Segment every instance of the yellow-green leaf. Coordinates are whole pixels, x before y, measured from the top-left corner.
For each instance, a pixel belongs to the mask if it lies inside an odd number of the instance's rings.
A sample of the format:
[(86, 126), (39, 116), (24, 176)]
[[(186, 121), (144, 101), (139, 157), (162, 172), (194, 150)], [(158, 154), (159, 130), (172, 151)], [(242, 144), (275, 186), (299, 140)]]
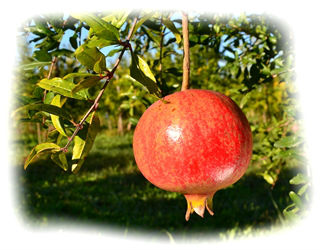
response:
[(68, 79), (72, 79), (76, 77), (86, 77), (97, 76), (97, 74), (85, 73), (78, 72), (74, 73), (70, 73), (64, 76), (63, 79), (64, 80)]
[[(74, 143), (72, 159), (73, 164), (72, 165), (72, 172), (78, 172), (84, 162), (85, 157), (88, 155), (93, 145), (96, 136), (100, 128), (100, 121), (98, 117), (93, 113), (89, 119), (87, 126), (87, 130), (86, 133), (79, 133), (76, 137), (75, 135)], [(79, 132), (83, 132), (85, 130), (83, 130)]]
[(119, 11), (115, 12), (111, 12), (113, 13), (102, 18), (103, 20), (107, 22), (111, 22), (111, 24), (119, 29), (123, 25), (127, 18), (130, 13), (131, 12), (125, 11)]
[[(89, 69), (93, 70), (97, 73), (101, 73), (106, 70), (106, 63), (104, 54), (102, 53), (95, 47), (90, 48), (85, 44), (81, 45), (83, 46), (78, 47), (76, 51), (74, 53), (77, 59), (81, 64), (85, 66)], [(97, 62), (99, 62), (98, 67), (96, 66)]]
[(130, 68), (130, 75), (131, 77), (145, 86), (151, 94), (154, 94), (160, 98), (161, 94), (159, 87), (157, 85), (156, 80), (148, 65), (142, 58), (137, 55), (133, 53), (132, 54), (132, 60)]
[(154, 12), (148, 12), (150, 13), (145, 13), (145, 15), (141, 17), (135, 26), (134, 31), (133, 29), (133, 34), (135, 34), (138, 29), (143, 23), (154, 15)]
[(120, 36), (117, 28), (111, 24), (96, 16), (92, 14), (72, 14), (72, 16), (82, 21), (87, 23), (96, 35), (102, 38), (110, 40), (117, 42), (118, 41)]
[(37, 68), (43, 67), (47, 66), (51, 64), (51, 61), (45, 62), (41, 62), (35, 61), (37, 62), (27, 63), (29, 64), (24, 64), (20, 66), (19, 65), (19, 69), (26, 71), (32, 71), (36, 69)]
[(181, 37), (180, 33), (177, 28), (176, 28), (174, 24), (169, 18), (165, 18), (164, 20), (163, 18), (163, 24), (175, 35), (176, 41), (179, 44), (181, 41)]
[(30, 163), (34, 161), (34, 160), (39, 154), (44, 153), (48, 153), (57, 152), (61, 149), (60, 148), (57, 144), (53, 143), (42, 143), (37, 145), (36, 145), (31, 151), (27, 157), (27, 158), (24, 165), (24, 169), (26, 169)]
[(57, 93), (66, 97), (72, 98), (80, 100), (87, 100), (88, 98), (87, 93), (84, 91), (80, 91), (76, 93), (72, 93), (72, 89), (76, 86), (72, 82), (56, 77), (57, 78), (47, 79), (42, 79), (37, 85), (42, 88)]
[(60, 151), (61, 152), (53, 152), (55, 153), (51, 154), (51, 158), (53, 161), (54, 162), (59, 166), (65, 171), (69, 170), (68, 169), (68, 164), (66, 156), (64, 152)]
[[(67, 137), (65, 130), (63, 126), (60, 121), (60, 117), (55, 115), (50, 114), (51, 118), (51, 119), (54, 126), (59, 133)], [(61, 108), (62, 104), (61, 103), (61, 97), (60, 95), (56, 95), (53, 99), (51, 103), (51, 105), (53, 105)]]
[(12, 114), (12, 116), (13, 116), (22, 111), (34, 110), (37, 111), (42, 111), (55, 115), (59, 116), (65, 119), (70, 120), (72, 119), (71, 115), (67, 112), (59, 107), (49, 104), (44, 104), (40, 103), (38, 104), (29, 104), (21, 107), (15, 110)]
[(299, 207), (301, 207), (302, 203), (301, 199), (300, 198), (295, 192), (291, 191), (289, 192), (289, 196), (294, 203)]

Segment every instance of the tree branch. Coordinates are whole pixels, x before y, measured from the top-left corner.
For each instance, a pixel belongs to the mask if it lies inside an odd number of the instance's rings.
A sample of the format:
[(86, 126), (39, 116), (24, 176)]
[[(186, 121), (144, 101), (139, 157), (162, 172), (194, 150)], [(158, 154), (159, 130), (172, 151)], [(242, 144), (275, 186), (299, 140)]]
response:
[(90, 108), (81, 120), (76, 126), (76, 128), (74, 132), (70, 138), (68, 138), (68, 141), (66, 145), (62, 148), (61, 149), (62, 151), (67, 152), (68, 148), (68, 147), (72, 141), (79, 131), (83, 126), (83, 124), (90, 114), (98, 108), (99, 102), (108, 84), (111, 80), (112, 79), (115, 72), (120, 63), (125, 51), (127, 48), (131, 49), (130, 40), (133, 34), (133, 31), (137, 22), (137, 18), (134, 19), (134, 20), (131, 28), (125, 42), (120, 42), (120, 44), (124, 46), (113, 68), (113, 69), (105, 76), (101, 78), (106, 79), (106, 81), (101, 89), (94, 102)]
[(181, 91), (188, 89), (190, 84), (189, 82), (190, 74), (190, 64), (189, 45), (189, 36), (188, 21), (188, 17), (187, 13), (183, 12), (182, 15), (182, 21), (183, 41), (183, 49), (184, 53), (183, 62), (183, 78)]

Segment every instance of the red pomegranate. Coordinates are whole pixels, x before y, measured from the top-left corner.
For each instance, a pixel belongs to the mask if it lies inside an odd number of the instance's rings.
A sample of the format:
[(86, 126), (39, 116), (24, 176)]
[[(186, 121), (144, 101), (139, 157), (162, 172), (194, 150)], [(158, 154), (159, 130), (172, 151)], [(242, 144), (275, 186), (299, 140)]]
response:
[(206, 208), (212, 216), (212, 198), (216, 191), (234, 183), (242, 177), (248, 167), (252, 153), (252, 136), (249, 124), (241, 109), (228, 97), (218, 92), (192, 89), (174, 93), (156, 102), (147, 109), (140, 119), (135, 130), (133, 140), (133, 149), (136, 162), (143, 176), (157, 187), (169, 191), (183, 193), (187, 201), (187, 210), (185, 218), (189, 220), (190, 214), (194, 211), (202, 217)]

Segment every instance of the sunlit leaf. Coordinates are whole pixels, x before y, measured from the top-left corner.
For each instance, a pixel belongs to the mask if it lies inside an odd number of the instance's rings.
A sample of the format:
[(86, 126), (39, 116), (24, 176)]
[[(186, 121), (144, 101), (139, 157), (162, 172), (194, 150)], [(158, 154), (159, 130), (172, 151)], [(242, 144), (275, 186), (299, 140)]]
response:
[(289, 183), (293, 185), (296, 185), (303, 184), (307, 183), (308, 180), (307, 180), (306, 176), (302, 175), (304, 174), (299, 173), (298, 174), (291, 179), (290, 179)]
[(270, 185), (274, 185), (275, 181), (273, 177), (268, 173), (264, 173), (262, 174), (261, 174), (265, 181), (269, 183)]
[(44, 100), (44, 104), (50, 104), (52, 101), (55, 95), (53, 92), (47, 92)]
[(86, 22), (97, 36), (103, 38), (107, 40), (115, 41), (115, 43), (118, 42), (119, 38), (119, 32), (117, 28), (111, 24), (96, 16), (92, 14), (73, 14), (72, 16), (84, 22)]
[(302, 203), (301, 199), (300, 198), (295, 192), (291, 191), (289, 192), (289, 196), (294, 203), (299, 207), (301, 207)]
[(95, 36), (94, 36), (90, 38), (91, 39), (87, 41), (85, 45), (89, 48), (92, 48), (97, 47), (101, 49), (102, 48), (112, 45), (114, 45), (114, 42), (112, 41), (101, 38), (99, 38)]
[(252, 92), (248, 92), (250, 93), (245, 94), (242, 98), (240, 102), (239, 107), (242, 109), (248, 101), (250, 98)]
[(159, 88), (157, 85), (156, 80), (147, 63), (140, 57), (133, 53), (132, 55), (132, 59), (130, 69), (130, 76), (137, 81), (144, 85), (148, 89), (151, 94), (155, 94), (156, 96), (160, 97), (161, 93)]
[(125, 11), (119, 11), (117, 12), (113, 12), (113, 13), (102, 18), (103, 20), (107, 22), (111, 22), (111, 24), (119, 29), (124, 24), (127, 19), (127, 18), (130, 13), (131, 12)]
[(26, 64), (21, 65), (20, 64), (19, 69), (26, 71), (29, 71), (34, 70), (38, 68), (44, 67), (51, 64), (51, 61), (47, 62), (34, 62)]
[(100, 128), (100, 121), (98, 117), (93, 113), (89, 118), (88, 125), (86, 133), (81, 135), (80, 133), (75, 137), (72, 158), (72, 172), (78, 172), (84, 162), (84, 160), (89, 153), (93, 145), (96, 136)]
[(57, 145), (53, 143), (42, 143), (40, 144), (39, 144), (33, 148), (27, 157), (26, 162), (25, 160), (24, 169), (25, 169), (29, 166), (31, 162), (33, 162), (38, 155), (44, 153), (49, 153), (56, 152), (60, 150), (60, 147)]
[[(93, 70), (95, 69), (97, 73), (100, 73), (106, 70), (106, 63), (104, 54), (99, 51), (96, 47), (88, 48), (85, 44), (77, 48), (74, 54), (81, 64), (85, 66), (89, 69)], [(97, 62), (99, 62), (99, 66), (98, 68), (94, 68)]]
[(284, 137), (274, 143), (274, 146), (278, 148), (288, 148), (295, 147), (302, 143), (302, 142), (298, 136), (294, 135), (290, 136)]
[(13, 116), (22, 111), (30, 111), (28, 110), (42, 111), (47, 112), (47, 113), (59, 116), (67, 120), (71, 120), (72, 118), (70, 114), (68, 112), (61, 108), (53, 105), (47, 104), (37, 103), (39, 104), (30, 104), (20, 107), (13, 112), (12, 115)]
[[(67, 136), (63, 125), (61, 124), (60, 117), (55, 115), (52, 115), (51, 113), (51, 119), (54, 126), (59, 133), (65, 136)], [(61, 103), (61, 97), (60, 95), (56, 95), (53, 99), (51, 103), (51, 105), (53, 105), (61, 108), (62, 104)]]
[(54, 162), (59, 166), (65, 171), (69, 170), (68, 169), (68, 164), (66, 156), (64, 152), (60, 151), (59, 152), (55, 152), (51, 154), (51, 158), (53, 162)]
[(64, 80), (68, 79), (72, 79), (76, 77), (86, 77), (97, 76), (97, 74), (86, 73), (82, 73), (78, 72), (76, 73), (72, 73), (68, 74), (63, 77)]
[(301, 196), (305, 193), (309, 186), (308, 182), (307, 184), (304, 184), (298, 191), (298, 195)]
[(135, 34), (138, 29), (143, 23), (154, 15), (154, 12), (148, 12), (150, 13), (145, 13), (138, 21), (135, 26), (134, 31), (133, 29), (133, 34)]
[(165, 18), (164, 20), (163, 18), (163, 24), (175, 35), (176, 41), (179, 44), (181, 41), (181, 35), (177, 28), (176, 28), (174, 24), (169, 18)]
[(61, 79), (56, 77), (57, 78), (47, 79), (42, 79), (37, 85), (44, 89), (57, 93), (66, 97), (68, 97), (80, 100), (84, 100), (88, 99), (87, 93), (84, 91), (80, 91), (76, 93), (72, 93), (72, 89), (76, 86), (72, 82)]
[(149, 38), (150, 39), (154, 42), (159, 46), (160, 46), (160, 42), (161, 38), (157, 35), (155, 34), (150, 30), (144, 27), (142, 27), (142, 29), (146, 34)]

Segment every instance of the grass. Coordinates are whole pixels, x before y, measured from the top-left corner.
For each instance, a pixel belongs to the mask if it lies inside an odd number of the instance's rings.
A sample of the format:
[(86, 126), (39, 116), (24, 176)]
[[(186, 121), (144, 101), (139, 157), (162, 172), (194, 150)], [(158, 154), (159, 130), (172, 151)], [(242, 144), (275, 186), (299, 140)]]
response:
[[(98, 137), (91, 152), (78, 175), (63, 171), (52, 163), (50, 159), (42, 158), (28, 167), (27, 171), (23, 170), (22, 161), (17, 167), (17, 175), (19, 191), (19, 209), (24, 216), (26, 223), (33, 226), (44, 227), (60, 222), (79, 222), (108, 228), (112, 227), (126, 234), (151, 232), (157, 235), (178, 240), (199, 240), (203, 236), (218, 237), (224, 239), (271, 231), (281, 225), (279, 214), (290, 202), (288, 193), (292, 188), (287, 181), (295, 174), (294, 169), (283, 171), (280, 176), (279, 180), (272, 191), (266, 182), (249, 171), (240, 181), (230, 187), (217, 192), (213, 200), (213, 207), (215, 215), (211, 217), (206, 213), (204, 219), (192, 213), (189, 223), (184, 220), (186, 201), (181, 194), (163, 191), (150, 184), (139, 172), (135, 163), (132, 148), (132, 133), (124, 136), (108, 136), (102, 133)], [(274, 205), (271, 196), (280, 209), (278, 211)], [(19, 148), (19, 143), (14, 146)]]

